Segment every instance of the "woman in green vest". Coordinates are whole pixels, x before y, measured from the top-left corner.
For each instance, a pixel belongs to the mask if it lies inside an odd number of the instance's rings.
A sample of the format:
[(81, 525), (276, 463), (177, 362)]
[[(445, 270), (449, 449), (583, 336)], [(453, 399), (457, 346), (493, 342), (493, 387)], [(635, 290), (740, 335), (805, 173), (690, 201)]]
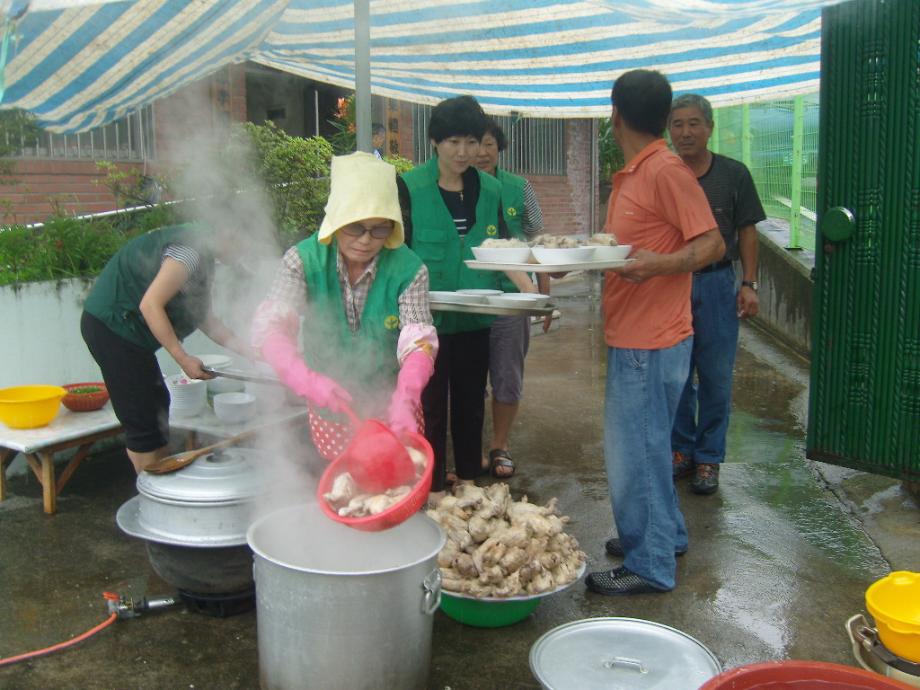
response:
[[(524, 362), (529, 347), (530, 316), (500, 316), (494, 320), (490, 333), (490, 354), (489, 375), (492, 403), (492, 437), (489, 445), (488, 462), (493, 476), (504, 479), (514, 474), (515, 466), (508, 448), (508, 436), (518, 411), (523, 389)], [(498, 167), (499, 154), (507, 148), (507, 139), (501, 127), (491, 120), (489, 128), (483, 136), (476, 164), (479, 169), (497, 178), (502, 183), (502, 214), (511, 236), (528, 241), (544, 230), (542, 212), (532, 186), (528, 180)], [(504, 278), (501, 288), (506, 292), (538, 292), (549, 295), (550, 277), (543, 273), (537, 273), (539, 290), (529, 278), (519, 279), (526, 274), (516, 273), (512, 279)], [(546, 316), (543, 325), (544, 333), (549, 329), (552, 316)]]
[[(474, 258), (471, 249), (489, 238), (507, 236), (500, 212), (501, 185), (496, 179), (477, 170), (474, 164), (488, 120), (477, 101), (468, 95), (444, 100), (433, 109), (428, 129), (434, 153), (429, 161), (402, 175), (399, 184), (407, 242), (429, 269), (431, 290), (452, 291), (463, 288), (499, 288), (500, 273), (470, 270), (463, 261)], [(435, 453), (435, 467), (432, 490), (436, 495), (444, 489), (446, 478), (446, 439), (449, 419), (457, 478), (471, 482), (482, 473), (482, 432), (484, 417), (484, 397), (489, 358), (489, 332), (493, 317), (442, 311), (434, 316), (440, 345), (433, 376), (422, 396), (426, 435)]]
[(342, 452), (350, 434), (340, 413), (349, 405), (362, 417), (385, 417), (393, 431), (418, 431), (421, 423), (419, 398), (433, 370), (439, 343), (429, 308), (428, 268), (405, 244), (394, 167), (366, 152), (334, 157), (331, 166), (331, 189), (320, 231), (286, 251), (268, 295), (257, 310), (252, 328), (253, 342), (286, 385), (309, 403), (312, 438), (319, 452), (329, 460)]
[(168, 455), (168, 415), (170, 399), (155, 353), (161, 347), (165, 348), (189, 378), (213, 378), (203, 371), (201, 360), (185, 352), (181, 341), (198, 328), (215, 342), (248, 357), (253, 354), (248, 345), (233, 334), (211, 311), (211, 289), (216, 258), (223, 263), (235, 263), (239, 257), (240, 238), (229, 232), (221, 234), (193, 225), (181, 225), (158, 229), (135, 238), (122, 247), (105, 266), (86, 300), (81, 321), (81, 332), (90, 352), (100, 367), (116, 416), (124, 427), (127, 453), (138, 474), (151, 463)]

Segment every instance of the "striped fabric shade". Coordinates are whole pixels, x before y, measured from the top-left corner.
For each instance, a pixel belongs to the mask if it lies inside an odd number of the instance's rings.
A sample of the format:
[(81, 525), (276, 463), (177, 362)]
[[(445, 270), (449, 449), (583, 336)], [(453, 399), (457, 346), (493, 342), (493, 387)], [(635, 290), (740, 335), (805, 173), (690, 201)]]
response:
[[(717, 106), (818, 91), (822, 0), (484, 0), (371, 0), (371, 92), (411, 102), (433, 103), (457, 94), (473, 93), (490, 113), (553, 117), (601, 117), (609, 114), (612, 81), (623, 71), (638, 68), (660, 69), (670, 80), (676, 94), (689, 91), (705, 94)], [(41, 9), (55, 0), (11, 1), (3, 27), (7, 41), (5, 87), (0, 107), (20, 107), (37, 115), (40, 124), (55, 132), (77, 132), (107, 123), (229, 63), (251, 61), (316, 80), (354, 88), (354, 0), (138, 0), (134, 2), (84, 3), (68, 9)]]

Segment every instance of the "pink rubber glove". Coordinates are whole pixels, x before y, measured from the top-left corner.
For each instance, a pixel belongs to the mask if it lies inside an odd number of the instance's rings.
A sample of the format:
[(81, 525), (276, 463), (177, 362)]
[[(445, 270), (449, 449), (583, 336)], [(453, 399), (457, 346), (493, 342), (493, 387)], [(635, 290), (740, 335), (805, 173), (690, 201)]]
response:
[(342, 413), (352, 399), (348, 392), (332, 379), (307, 367), (291, 339), (277, 331), (273, 331), (266, 338), (262, 347), (262, 353), (266, 362), (270, 364), (284, 384), (297, 394), (316, 406), (326, 408), (335, 413)]
[(420, 403), (421, 394), (434, 371), (434, 361), (426, 352), (416, 351), (408, 355), (405, 359), (398, 375), (396, 388), (391, 398), (388, 413), (388, 418), (391, 429), (395, 432), (418, 431), (418, 426), (416, 418), (416, 411)]

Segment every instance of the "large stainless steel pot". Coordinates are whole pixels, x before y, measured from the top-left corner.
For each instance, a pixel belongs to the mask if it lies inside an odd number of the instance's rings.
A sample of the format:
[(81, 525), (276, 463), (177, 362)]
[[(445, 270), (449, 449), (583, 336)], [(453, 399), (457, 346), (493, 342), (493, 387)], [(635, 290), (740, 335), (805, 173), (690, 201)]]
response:
[(859, 665), (865, 669), (904, 683), (911, 687), (920, 688), (920, 663), (913, 663), (896, 656), (884, 647), (878, 638), (877, 630), (871, 627), (865, 617), (861, 614), (856, 614), (847, 621), (846, 627), (851, 640), (854, 655)]
[(187, 467), (171, 474), (157, 475), (141, 473), (137, 482), (138, 494), (120, 507), (116, 517), (119, 527), (126, 533), (146, 540), (151, 564), (161, 578), (178, 588), (200, 593), (226, 593), (240, 591), (253, 585), (251, 553), (246, 543), (246, 532), (252, 519), (255, 498), (264, 492), (266, 484), (258, 466), (262, 457), (258, 451), (232, 448), (218, 451), (200, 458)]
[(248, 531), (248, 542), (254, 553), (261, 687), (266, 690), (290, 690), (306, 688), (329, 690), (354, 690), (388, 688), (425, 689), (428, 676), (433, 615), (440, 602), (440, 573), (436, 560), (446, 537), (435, 521), (420, 513), (394, 528), (380, 532), (357, 531), (327, 519), (316, 504), (287, 507), (257, 520)]

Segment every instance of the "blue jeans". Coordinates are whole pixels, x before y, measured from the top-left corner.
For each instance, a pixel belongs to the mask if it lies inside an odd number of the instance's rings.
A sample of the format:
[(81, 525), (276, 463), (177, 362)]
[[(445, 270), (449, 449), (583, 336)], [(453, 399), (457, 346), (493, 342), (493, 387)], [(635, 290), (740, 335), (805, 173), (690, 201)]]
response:
[(669, 348), (657, 350), (608, 348), (604, 441), (606, 468), (615, 524), (625, 555), (624, 566), (663, 590), (674, 589), (676, 568), (675, 551), (687, 550), (687, 534), (672, 478), (671, 430), (675, 412), (688, 371), (693, 336)]
[[(739, 328), (734, 269), (727, 268), (693, 276), (691, 301), (694, 335), (690, 369), (677, 412), (671, 440), (672, 450), (677, 451), (699, 463), (720, 463), (724, 460), (731, 405), (732, 380)], [(699, 380), (698, 386), (694, 379), (695, 371)]]

